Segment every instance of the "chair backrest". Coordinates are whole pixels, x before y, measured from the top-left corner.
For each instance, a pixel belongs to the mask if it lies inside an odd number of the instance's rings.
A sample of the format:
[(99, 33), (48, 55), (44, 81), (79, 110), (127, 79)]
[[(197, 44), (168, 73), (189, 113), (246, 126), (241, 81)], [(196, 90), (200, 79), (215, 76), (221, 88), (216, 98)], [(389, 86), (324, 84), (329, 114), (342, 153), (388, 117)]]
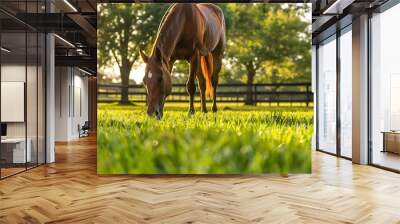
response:
[(89, 121), (85, 121), (84, 126), (83, 124), (82, 128), (86, 128), (89, 129), (90, 128), (90, 124)]

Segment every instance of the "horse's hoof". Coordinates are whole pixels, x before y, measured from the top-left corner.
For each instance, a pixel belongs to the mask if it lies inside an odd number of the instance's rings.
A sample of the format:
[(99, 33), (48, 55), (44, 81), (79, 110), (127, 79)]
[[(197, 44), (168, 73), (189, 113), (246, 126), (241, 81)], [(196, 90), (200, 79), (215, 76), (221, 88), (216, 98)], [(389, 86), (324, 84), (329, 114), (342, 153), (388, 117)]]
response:
[(212, 110), (215, 114), (217, 112), (217, 108), (212, 108)]
[(189, 109), (188, 114), (190, 116), (195, 114), (195, 110), (193, 109)]
[(202, 110), (203, 113), (207, 113), (209, 111), (205, 110)]

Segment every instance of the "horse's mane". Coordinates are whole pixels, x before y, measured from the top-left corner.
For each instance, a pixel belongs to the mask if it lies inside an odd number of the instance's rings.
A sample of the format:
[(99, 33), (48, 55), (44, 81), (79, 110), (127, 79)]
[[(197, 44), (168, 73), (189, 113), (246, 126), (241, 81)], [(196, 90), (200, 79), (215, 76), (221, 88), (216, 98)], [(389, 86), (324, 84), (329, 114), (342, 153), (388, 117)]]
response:
[(163, 16), (160, 22), (156, 36), (156, 38), (152, 48), (151, 54), (152, 56), (155, 52), (154, 51), (156, 50), (158, 39), (160, 38), (161, 34), (161, 28), (162, 28), (164, 24), (166, 19), (170, 13), (172, 9), (176, 4), (177, 3), (174, 3), (170, 5)]

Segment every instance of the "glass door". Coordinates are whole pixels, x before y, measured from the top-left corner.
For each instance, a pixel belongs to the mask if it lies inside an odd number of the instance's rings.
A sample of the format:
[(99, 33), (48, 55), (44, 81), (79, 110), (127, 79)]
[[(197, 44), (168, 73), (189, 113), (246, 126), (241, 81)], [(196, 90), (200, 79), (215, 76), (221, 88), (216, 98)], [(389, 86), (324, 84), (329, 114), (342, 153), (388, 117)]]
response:
[[(37, 166), (41, 164), (45, 163), (45, 91), (45, 63), (46, 57), (45, 46), (46, 42), (44, 34), (32, 27), (20, 21), (14, 19), (13, 17), (0, 12), (0, 45), (1, 49), (0, 60), (0, 112), (1, 133), (0, 156), (0, 177), (1, 179)], [(0, 7), (10, 7), (16, 10), (17, 13), (43, 13), (45, 10), (45, 0), (28, 2), (26, 1), (15, 2), (17, 1), (0, 2)]]

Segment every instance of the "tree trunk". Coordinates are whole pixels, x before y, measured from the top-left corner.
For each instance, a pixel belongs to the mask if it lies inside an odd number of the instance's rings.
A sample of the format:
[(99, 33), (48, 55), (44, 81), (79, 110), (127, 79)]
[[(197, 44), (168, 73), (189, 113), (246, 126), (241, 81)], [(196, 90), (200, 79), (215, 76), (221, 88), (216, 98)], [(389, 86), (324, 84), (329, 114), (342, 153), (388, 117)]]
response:
[(253, 105), (255, 104), (253, 94), (253, 85), (255, 73), (255, 69), (253, 67), (251, 63), (247, 66), (247, 95), (245, 103), (247, 105)]
[(121, 96), (120, 103), (123, 104), (128, 104), (130, 103), (129, 98), (128, 89), (129, 91), (129, 77), (130, 69), (123, 65), (120, 69), (121, 77), (121, 82), (122, 86), (121, 91)]

